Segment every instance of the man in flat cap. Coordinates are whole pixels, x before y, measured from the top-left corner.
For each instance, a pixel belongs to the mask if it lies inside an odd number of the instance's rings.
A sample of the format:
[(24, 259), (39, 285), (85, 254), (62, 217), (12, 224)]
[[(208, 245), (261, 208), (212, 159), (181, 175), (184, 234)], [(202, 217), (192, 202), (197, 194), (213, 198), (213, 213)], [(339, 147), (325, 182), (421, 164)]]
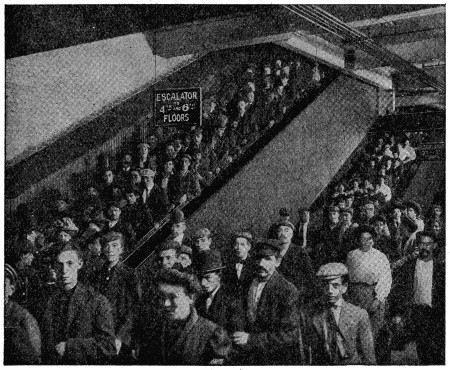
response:
[(188, 154), (183, 154), (180, 158), (181, 168), (175, 174), (173, 179), (174, 183), (174, 194), (172, 194), (172, 198), (175, 202), (175, 204), (183, 204), (188, 201), (200, 194), (201, 190), (199, 179), (193, 173), (190, 168), (192, 157)]
[(300, 302), (307, 301), (317, 294), (317, 283), (311, 260), (309, 256), (304, 249), (292, 242), (295, 227), (290, 221), (280, 221), (277, 226), (277, 238), (280, 243), (281, 250), (280, 251), (280, 263), (278, 270), (287, 280), (294, 284), (300, 293)]
[(223, 279), (225, 283), (230, 289), (239, 290), (251, 280), (253, 279), (253, 266), (250, 251), (252, 246), (253, 240), (251, 233), (247, 232), (239, 232), (234, 235), (233, 244), (232, 255), (228, 264), (223, 273)]
[(299, 303), (299, 293), (295, 286), (276, 271), (280, 261), (281, 245), (277, 240), (265, 240), (256, 244), (254, 253), (255, 263), (255, 270), (254, 279), (243, 290), (243, 304), (246, 315), (246, 321), (245, 330), (232, 333), (233, 344), (239, 349), (233, 363), (241, 365), (292, 365), (300, 363), (299, 337), (300, 333), (300, 318), (298, 309)]
[(222, 273), (225, 268), (219, 251), (215, 250), (207, 250), (200, 253), (198, 257), (197, 272), (202, 290), (202, 293), (199, 297), (196, 303), (196, 307), (199, 314), (226, 329), (228, 333), (242, 331), (244, 328), (245, 319), (242, 306), (242, 301), (238, 291), (234, 291), (230, 289), (222, 283)]
[[(407, 254), (412, 252), (414, 248), (414, 241), (415, 243), (417, 233), (424, 231), (424, 222), (421, 218), (422, 208), (416, 201), (411, 200), (405, 203), (406, 211), (406, 216), (404, 220), (404, 227), (402, 229), (403, 238), (402, 249), (403, 254)], [(408, 227), (408, 223), (412, 225)]]
[(111, 305), (114, 319), (116, 340), (115, 340), (117, 355), (116, 364), (125, 364), (131, 360), (131, 352), (134, 346), (132, 335), (132, 329), (136, 318), (137, 310), (141, 295), (140, 283), (134, 270), (124, 264), (121, 259), (124, 249), (124, 239), (122, 234), (115, 232), (109, 232), (100, 239), (103, 255), (105, 262), (97, 272), (91, 284), (97, 291), (106, 297)]
[(318, 268), (317, 276), (321, 284), (322, 300), (312, 305), (311, 338), (312, 365), (350, 365), (359, 364), (372, 365), (376, 364), (373, 337), (368, 313), (363, 309), (345, 301), (343, 296), (347, 290), (348, 280), (348, 271), (345, 265), (341, 263), (329, 263)]
[(14, 301), (11, 297), (19, 283), (19, 276), (12, 266), (5, 264), (4, 307), (4, 365), (12, 365), (39, 364), (41, 360), (41, 337), (39, 328), (35, 318), (24, 308)]
[(137, 145), (138, 155), (137, 155), (135, 167), (139, 169), (148, 169), (150, 168), (149, 159), (149, 144), (145, 143), (141, 143)]
[(269, 228), (267, 235), (268, 240), (269, 239), (277, 239), (278, 224), (281, 222), (288, 221), (290, 222), (290, 213), (287, 208), (284, 207), (279, 209), (279, 217), (277, 221), (272, 224)]
[(162, 313), (161, 319), (156, 321), (152, 318), (143, 318), (142, 324), (139, 328), (140, 347), (138, 353), (139, 363), (149, 365), (196, 365), (223, 364), (231, 348), (231, 343), (224, 329), (199, 315), (195, 308), (195, 302), (200, 290), (200, 286), (195, 276), (172, 269), (165, 269), (158, 273), (155, 280), (155, 285), (158, 297), (157, 301)]

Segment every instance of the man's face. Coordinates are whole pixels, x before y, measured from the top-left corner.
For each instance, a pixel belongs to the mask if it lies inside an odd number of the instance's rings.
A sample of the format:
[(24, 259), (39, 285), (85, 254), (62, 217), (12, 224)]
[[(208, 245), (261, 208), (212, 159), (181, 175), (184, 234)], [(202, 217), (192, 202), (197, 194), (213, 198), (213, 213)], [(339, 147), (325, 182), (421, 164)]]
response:
[(202, 140), (202, 137), (203, 139), (202, 133), (199, 133), (195, 135), (195, 142), (196, 144), (200, 144)]
[(123, 252), (123, 248), (122, 243), (120, 239), (116, 239), (118, 240), (113, 240), (107, 243), (102, 247), (102, 251), (106, 259), (109, 263), (116, 263), (119, 261), (120, 257)]
[(97, 190), (93, 187), (89, 187), (88, 190), (88, 195), (92, 197), (94, 197), (98, 196), (98, 194)]
[(202, 251), (209, 250), (212, 242), (212, 239), (206, 236), (203, 236), (203, 237), (196, 239), (196, 240), (195, 244), (199, 251)]
[(71, 240), (71, 236), (68, 232), (64, 231), (60, 231), (58, 234), (58, 240), (63, 242), (67, 242)]
[(131, 174), (132, 180), (134, 183), (139, 183), (141, 181), (141, 177), (139, 173), (137, 171), (133, 171)]
[(429, 258), (432, 254), (434, 250), (436, 245), (433, 241), (433, 239), (428, 236), (421, 236), (419, 242), (418, 241), (419, 254), (419, 258), (421, 259), (425, 259)]
[(187, 170), (188, 169), (190, 164), (190, 160), (187, 158), (183, 158), (181, 162), (182, 162), (182, 164), (183, 170)]
[(372, 204), (366, 204), (364, 207), (364, 211), (367, 218), (371, 218), (374, 217), (375, 211), (375, 206)]
[(374, 243), (372, 235), (370, 233), (364, 232), (359, 236), (360, 248), (361, 251), (366, 252), (370, 250), (373, 247)]
[(413, 220), (415, 220), (417, 216), (416, 213), (416, 211), (412, 208), (407, 208), (407, 216)]
[(83, 264), (78, 255), (76, 251), (72, 250), (68, 250), (60, 253), (57, 257), (55, 267), (57, 278), (58, 283), (66, 290), (71, 290), (77, 283), (78, 276), (78, 272), (81, 268)]
[(126, 199), (127, 203), (131, 205), (136, 203), (137, 199), (137, 198), (136, 194), (132, 193), (127, 193), (126, 195)]
[(343, 212), (342, 214), (341, 212), (342, 221), (347, 224), (351, 224), (352, 220), (352, 216), (351, 213), (347, 212)]
[(221, 128), (223, 127), (219, 128), (218, 127), (217, 132), (218, 136), (221, 137), (224, 135), (225, 129), (226, 128)]
[(112, 171), (108, 170), (109, 171), (106, 171), (104, 175), (104, 179), (107, 184), (111, 184), (113, 181), (114, 176)]
[(201, 280), (200, 282), (203, 289), (206, 293), (211, 293), (215, 291), (220, 285), (220, 281), (221, 281), (219, 273), (215, 272), (211, 272), (202, 275)]
[(381, 221), (376, 221), (374, 224), (374, 228), (377, 235), (380, 236), (384, 234), (384, 232), (385, 224)]
[(114, 221), (118, 220), (121, 214), (121, 209), (117, 207), (110, 207), (108, 211), (108, 213), (110, 220)]
[(402, 214), (401, 210), (399, 208), (395, 208), (392, 212), (393, 212), (393, 217), (396, 219), (400, 219)]
[(155, 148), (157, 144), (157, 140), (156, 136), (152, 135), (151, 137), (150, 135), (149, 141), (149, 145), (151, 148)]
[(102, 249), (99, 238), (96, 239), (88, 244), (88, 248), (91, 253), (97, 256), (99, 256), (102, 250)]
[(140, 146), (139, 149), (139, 155), (142, 157), (146, 157), (148, 155), (149, 151), (147, 146)]
[(335, 224), (339, 222), (339, 217), (340, 215), (338, 211), (334, 211), (334, 210), (329, 212), (329, 219), (332, 224)]
[(347, 285), (342, 284), (342, 277), (337, 278), (323, 281), (322, 286), (324, 296), (326, 299), (327, 303), (332, 304), (332, 305), (339, 301), (347, 290)]
[(434, 206), (433, 209), (434, 215), (438, 217), (442, 214), (442, 208), (439, 206)]
[(264, 74), (266, 75), (270, 75), (271, 73), (271, 68), (267, 66), (265, 67), (264, 68)]
[(143, 183), (147, 186), (153, 185), (154, 181), (154, 176), (152, 175), (146, 175), (142, 176)]
[(292, 239), (293, 235), (293, 231), (291, 227), (285, 226), (279, 226), (277, 232), (278, 240), (279, 240), (284, 243), (289, 243)]
[(164, 284), (160, 284), (158, 288), (159, 292), (161, 305), (167, 318), (172, 321), (183, 320), (187, 319), (191, 312), (191, 307), (194, 303), (193, 298), (189, 296), (186, 292), (184, 287), (180, 286)]
[(172, 224), (171, 230), (174, 237), (177, 237), (183, 234), (186, 228), (186, 226), (184, 222), (179, 222), (181, 223), (176, 223)]
[(439, 234), (441, 230), (441, 226), (439, 222), (434, 222), (432, 226), (432, 229), (435, 235), (439, 235)]
[(185, 253), (181, 253), (178, 258), (178, 262), (185, 268), (189, 267), (192, 263), (191, 256)]
[(167, 145), (166, 148), (166, 153), (170, 159), (171, 158), (174, 156), (175, 150), (173, 145)]
[(169, 161), (165, 163), (165, 170), (167, 173), (171, 173), (173, 170), (174, 166), (172, 161)]
[(253, 91), (251, 91), (247, 94), (247, 98), (250, 104), (254, 102), (255, 98), (255, 95)]
[(353, 196), (349, 196), (351, 197), (346, 198), (345, 202), (346, 204), (346, 208), (352, 208), (354, 200), (354, 197)]
[(173, 266), (177, 260), (176, 253), (175, 249), (168, 249), (170, 250), (165, 250), (160, 252), (158, 256), (158, 262), (160, 267), (163, 268), (169, 269), (173, 267)]
[(250, 244), (249, 244), (247, 239), (246, 238), (238, 237), (235, 241), (234, 246), (234, 250), (237, 258), (242, 261), (246, 259), (250, 250)]
[(256, 273), (261, 280), (268, 280), (272, 275), (275, 271), (277, 266), (278, 266), (278, 261), (276, 257), (277, 256), (271, 255), (273, 256), (261, 256), (256, 259)]

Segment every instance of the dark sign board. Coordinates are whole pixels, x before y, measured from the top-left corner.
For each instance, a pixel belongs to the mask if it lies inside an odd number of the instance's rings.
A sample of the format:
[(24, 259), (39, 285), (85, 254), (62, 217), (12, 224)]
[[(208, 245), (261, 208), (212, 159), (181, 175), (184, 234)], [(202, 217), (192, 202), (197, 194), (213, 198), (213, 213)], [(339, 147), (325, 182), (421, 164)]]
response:
[(158, 90), (154, 90), (154, 123), (158, 126), (182, 126), (201, 125), (202, 99), (201, 92), (201, 88), (182, 88)]

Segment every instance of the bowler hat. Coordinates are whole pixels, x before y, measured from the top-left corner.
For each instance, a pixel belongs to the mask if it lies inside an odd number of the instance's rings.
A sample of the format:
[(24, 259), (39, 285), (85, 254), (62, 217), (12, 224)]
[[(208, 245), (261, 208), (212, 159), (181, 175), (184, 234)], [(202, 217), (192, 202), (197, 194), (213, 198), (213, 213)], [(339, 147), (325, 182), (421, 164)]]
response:
[(205, 250), (199, 254), (197, 268), (199, 272), (203, 274), (220, 270), (224, 269), (225, 267), (222, 261), (221, 255), (219, 251), (215, 250)]
[(142, 169), (140, 172), (140, 174), (143, 178), (144, 176), (147, 177), (153, 177), (155, 176), (155, 172), (153, 170), (149, 169)]

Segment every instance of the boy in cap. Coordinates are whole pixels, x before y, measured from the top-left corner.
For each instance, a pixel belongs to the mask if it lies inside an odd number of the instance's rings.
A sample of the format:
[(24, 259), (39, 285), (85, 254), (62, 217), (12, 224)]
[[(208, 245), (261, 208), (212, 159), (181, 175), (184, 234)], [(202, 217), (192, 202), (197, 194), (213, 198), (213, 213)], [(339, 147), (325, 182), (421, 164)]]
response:
[(219, 251), (206, 250), (200, 253), (197, 265), (197, 272), (202, 290), (203, 294), (199, 296), (196, 303), (196, 307), (199, 314), (224, 328), (230, 333), (243, 330), (245, 320), (241, 301), (239, 296), (222, 284), (222, 273), (225, 268)]
[(290, 221), (290, 213), (287, 208), (284, 207), (279, 209), (279, 217), (277, 221), (270, 226), (267, 234), (267, 238), (270, 239), (277, 239), (277, 234), (278, 224), (283, 221)]
[(231, 344), (226, 333), (222, 328), (210, 321), (198, 315), (195, 306), (196, 297), (200, 292), (200, 286), (195, 276), (172, 269), (160, 271), (154, 281), (161, 313), (161, 318), (155, 321), (152, 316), (141, 316), (142, 323), (139, 327), (140, 340), (139, 359), (139, 364), (156, 365), (196, 365), (223, 364), (231, 348)]
[(41, 337), (38, 325), (34, 317), (24, 308), (11, 299), (19, 282), (19, 276), (12, 266), (5, 264), (4, 307), (4, 365), (14, 365), (39, 364), (41, 355)]
[(312, 365), (342, 365), (359, 364), (370, 365), (376, 364), (373, 339), (369, 317), (366, 311), (345, 301), (343, 297), (347, 290), (348, 282), (348, 271), (345, 265), (341, 263), (328, 263), (319, 268), (317, 276), (321, 284), (322, 300), (312, 307), (311, 339)]
[(299, 291), (280, 274), (276, 271), (280, 260), (281, 246), (277, 240), (263, 240), (255, 245), (255, 263), (254, 278), (243, 290), (244, 311), (246, 315), (246, 321), (245, 330), (232, 333), (233, 342), (238, 350), (234, 362), (240, 365), (290, 365), (299, 364), (299, 348), (298, 344), (300, 316), (298, 311), (299, 299)]
[(180, 246), (183, 245), (192, 246), (192, 241), (189, 236), (185, 234), (186, 228), (186, 220), (183, 212), (179, 209), (175, 209), (171, 215), (171, 235), (169, 239), (177, 242)]
[(140, 283), (134, 270), (127, 266), (122, 261), (122, 255), (124, 251), (124, 238), (122, 234), (112, 231), (103, 236), (100, 240), (103, 255), (105, 262), (102, 267), (98, 270), (91, 284), (100, 293), (106, 297), (111, 305), (115, 326), (115, 340), (117, 355), (118, 356), (116, 360), (118, 364), (125, 364), (131, 360), (131, 352), (134, 344), (132, 340), (132, 331), (141, 294)]

